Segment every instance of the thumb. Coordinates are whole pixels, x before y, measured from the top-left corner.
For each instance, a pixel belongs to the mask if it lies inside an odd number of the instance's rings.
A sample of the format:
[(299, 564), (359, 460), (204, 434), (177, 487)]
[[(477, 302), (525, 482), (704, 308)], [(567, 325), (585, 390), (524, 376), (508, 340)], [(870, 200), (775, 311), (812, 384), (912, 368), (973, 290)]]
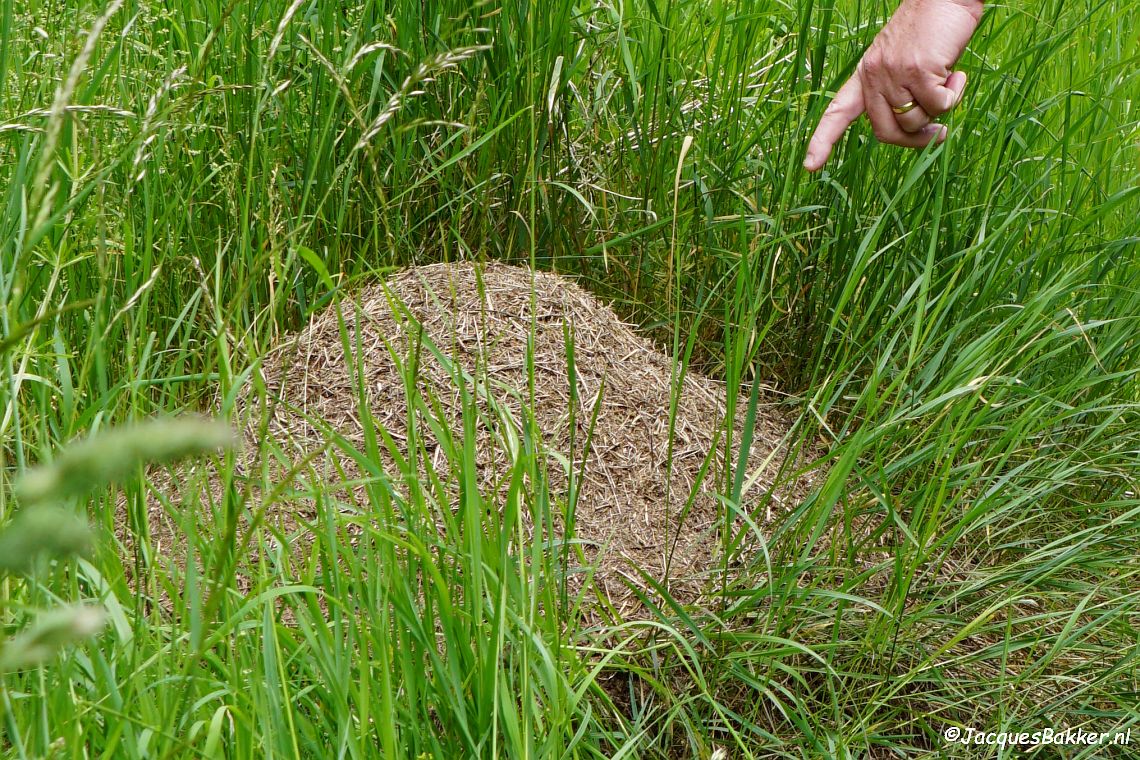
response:
[(861, 83), (857, 73), (844, 83), (826, 109), (810, 140), (803, 166), (810, 172), (818, 171), (824, 165), (831, 153), (833, 147), (849, 126), (853, 122), (864, 112), (865, 107)]

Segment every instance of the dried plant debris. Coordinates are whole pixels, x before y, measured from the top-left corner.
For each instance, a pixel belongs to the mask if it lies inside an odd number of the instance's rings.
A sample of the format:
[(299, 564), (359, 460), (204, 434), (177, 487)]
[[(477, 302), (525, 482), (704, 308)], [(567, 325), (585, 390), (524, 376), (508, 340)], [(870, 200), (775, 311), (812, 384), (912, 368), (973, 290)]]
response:
[[(668, 357), (623, 322), (610, 309), (566, 277), (505, 265), (460, 263), (409, 268), (314, 316), (305, 328), (269, 353), (260, 366), (266, 394), (249, 392), (238, 402), (249, 421), (244, 470), (257, 472), (269, 440), (277, 451), (270, 466), (278, 480), (298, 461), (349, 509), (368, 509), (364, 470), (345, 450), (367, 451), (364, 414), (382, 428), (379, 465), (395, 492), (406, 493), (410, 478), (440, 506), (435, 525), (442, 532), (450, 522), (443, 510), (458, 511), (460, 466), (448, 453), (463, 449), (465, 407), (479, 411), (468, 420), (479, 490), (491, 501), (506, 499), (520, 449), (537, 450), (549, 493), (554, 532), (560, 535), (571, 500), (578, 565), (593, 569), (593, 588), (619, 616), (635, 615), (643, 607), (634, 588), (654, 599), (653, 583), (662, 584), (679, 602), (696, 602), (718, 563), (725, 508), (715, 494), (726, 483), (726, 466), (738, 461), (744, 414), (725, 425), (725, 385), (688, 372), (677, 395), (678, 369)], [(762, 393), (748, 458), (742, 506), (760, 526), (797, 500), (808, 486), (803, 480), (776, 488), (791, 423), (772, 398)], [(279, 485), (265, 517), (289, 533), (314, 518), (311, 498), (282, 498)], [(157, 499), (149, 508), (152, 537), (157, 545), (179, 546), (176, 522)], [(588, 571), (572, 575), (579, 585)], [(577, 393), (571, 394), (571, 365)], [(330, 446), (331, 431), (342, 439)]]

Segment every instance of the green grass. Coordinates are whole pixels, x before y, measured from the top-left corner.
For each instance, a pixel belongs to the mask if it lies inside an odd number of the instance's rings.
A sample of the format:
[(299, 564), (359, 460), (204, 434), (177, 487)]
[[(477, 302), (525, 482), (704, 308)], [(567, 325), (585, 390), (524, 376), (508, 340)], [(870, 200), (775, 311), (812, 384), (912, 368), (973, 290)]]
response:
[[(86, 504), (103, 547), (90, 560), (51, 567), (0, 588), (5, 629), (19, 628), (29, 606), (96, 598), (108, 609), (108, 630), (44, 666), (0, 676), (0, 752), (9, 757), (709, 757), (720, 747), (732, 757), (995, 756), (995, 751), (944, 745), (947, 725), (1021, 732), (1062, 725), (1109, 732), (1135, 723), (1140, 625), (1140, 342), (1138, 5), (1130, 0), (1091, 0), (991, 7), (962, 63), (971, 83), (944, 147), (913, 154), (877, 144), (860, 124), (818, 177), (798, 168), (813, 123), (891, 8), (887, 4), (693, 0), (485, 2), (122, 3), (86, 48), (103, 8), (93, 3), (0, 2), (0, 332), (1, 520), (19, 509), (6, 485), (67, 441), (120, 421), (232, 402), (265, 348), (341, 293), (401, 265), (468, 258), (509, 260), (576, 275), (665, 345), (680, 364), (727, 380), (734, 414), (748, 414), (752, 379), (780, 386), (797, 417), (797, 446), (818, 451), (819, 489), (771, 530), (713, 610), (664, 609), (654, 620), (598, 632), (552, 619), (563, 581), (553, 557), (521, 532), (524, 513), (543, 526), (562, 508), (543, 483), (541, 443), (526, 419), (502, 515), (467, 483), (456, 528), (439, 537), (430, 471), (414, 458), (371, 479), (369, 504), (345, 513), (335, 483), (317, 487), (316, 543), (298, 560), (267, 530), (243, 531), (250, 486), (220, 457), (230, 487), (202, 520), (192, 499), (172, 505), (203, 562), (185, 573), (145, 541), (128, 553), (109, 536), (118, 493), (141, 511), (143, 474)], [(421, 438), (441, 437), (459, 479), (471, 476), (471, 427), (449, 439), (428, 425)], [(333, 442), (341, 457), (377, 462), (385, 431), (371, 428), (365, 452)], [(599, 686), (631, 677), (624, 701)], [(1109, 756), (1115, 748), (1083, 748), (1064, 757)], [(150, 603), (165, 592), (176, 600), (169, 616)], [(721, 487), (729, 503), (740, 486), (728, 472)], [(250, 594), (237, 593), (238, 573), (255, 580)], [(126, 579), (141, 572), (145, 593), (134, 594)]]

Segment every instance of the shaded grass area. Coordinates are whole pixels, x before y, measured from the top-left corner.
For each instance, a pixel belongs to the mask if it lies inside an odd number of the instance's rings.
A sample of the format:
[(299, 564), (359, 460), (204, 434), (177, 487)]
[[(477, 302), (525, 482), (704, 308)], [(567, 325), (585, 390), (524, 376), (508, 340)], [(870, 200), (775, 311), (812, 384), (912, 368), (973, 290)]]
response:
[[(972, 83), (945, 146), (916, 155), (877, 145), (861, 125), (818, 178), (799, 169), (807, 131), (890, 9), (885, 4), (748, 2), (492, 3), (437, 2), (96, 4), (5, 1), (0, 9), (0, 166), (6, 190), (0, 228), (4, 480), (66, 441), (112, 422), (214, 404), (230, 410), (258, 355), (340, 294), (395, 267), (442, 260), (501, 259), (575, 275), (655, 336), (682, 372), (695, 367), (728, 382), (730, 416), (748, 416), (753, 381), (779, 386), (800, 418), (798, 450), (821, 450), (819, 489), (770, 532), (737, 536), (739, 573), (711, 609), (663, 608), (656, 619), (595, 632), (548, 617), (563, 587), (549, 546), (523, 537), (523, 513), (542, 529), (563, 506), (551, 499), (533, 420), (522, 419), (510, 496), (500, 512), (473, 487), (474, 423), (455, 434), (429, 425), (417, 445), (442, 445), (463, 488), (456, 531), (441, 539), (425, 456), (371, 474), (368, 505), (349, 506), (335, 483), (316, 487), (315, 541), (304, 562), (285, 549), (292, 537), (244, 528), (267, 504), (246, 498), (262, 473), (234, 473), (208, 518), (199, 518), (193, 481), (172, 508), (203, 560), (185, 571), (147, 541), (125, 554), (110, 541), (116, 494), (87, 505), (109, 539), (94, 558), (4, 586), (5, 625), (45, 598), (100, 598), (111, 613), (108, 633), (45, 668), (2, 676), (3, 751), (16, 757), (333, 756), (712, 756), (837, 756), (988, 753), (942, 743), (946, 725), (1023, 731), (1061, 725), (1113, 731), (1134, 721), (1136, 696), (1138, 476), (1137, 51), (1135, 2), (1059, 2), (990, 9), (963, 63)], [(364, 449), (334, 439), (333, 449), (365, 468), (388, 443), (363, 407)], [(739, 501), (745, 471), (722, 475), (726, 515), (764, 508)], [(124, 487), (143, 536), (145, 479)], [(151, 603), (163, 595), (177, 601), (168, 615)], [(4, 487), (0, 516), (18, 509)], [(238, 594), (237, 567), (256, 587)]]

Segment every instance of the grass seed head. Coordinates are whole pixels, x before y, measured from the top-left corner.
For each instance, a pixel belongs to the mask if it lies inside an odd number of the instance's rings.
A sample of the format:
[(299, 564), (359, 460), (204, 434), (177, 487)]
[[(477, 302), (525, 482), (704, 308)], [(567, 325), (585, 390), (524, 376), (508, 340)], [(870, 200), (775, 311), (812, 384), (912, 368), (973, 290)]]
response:
[(23, 573), (31, 568), (36, 557), (41, 555), (62, 556), (86, 553), (90, 547), (91, 535), (87, 524), (73, 512), (57, 507), (34, 507), (20, 511), (10, 524), (0, 531), (0, 573)]
[(188, 457), (230, 448), (236, 443), (232, 430), (224, 423), (199, 417), (159, 418), (109, 431), (70, 445), (51, 463), (28, 472), (17, 483), (17, 496), (26, 504), (59, 503), (90, 492), (97, 488), (123, 479), (136, 472), (139, 466), (145, 463), (164, 464)]
[(47, 661), (63, 648), (93, 636), (101, 630), (105, 622), (105, 612), (100, 608), (89, 605), (76, 605), (57, 609), (41, 614), (34, 623), (14, 638), (4, 643), (0, 653), (0, 673), (32, 667)]

